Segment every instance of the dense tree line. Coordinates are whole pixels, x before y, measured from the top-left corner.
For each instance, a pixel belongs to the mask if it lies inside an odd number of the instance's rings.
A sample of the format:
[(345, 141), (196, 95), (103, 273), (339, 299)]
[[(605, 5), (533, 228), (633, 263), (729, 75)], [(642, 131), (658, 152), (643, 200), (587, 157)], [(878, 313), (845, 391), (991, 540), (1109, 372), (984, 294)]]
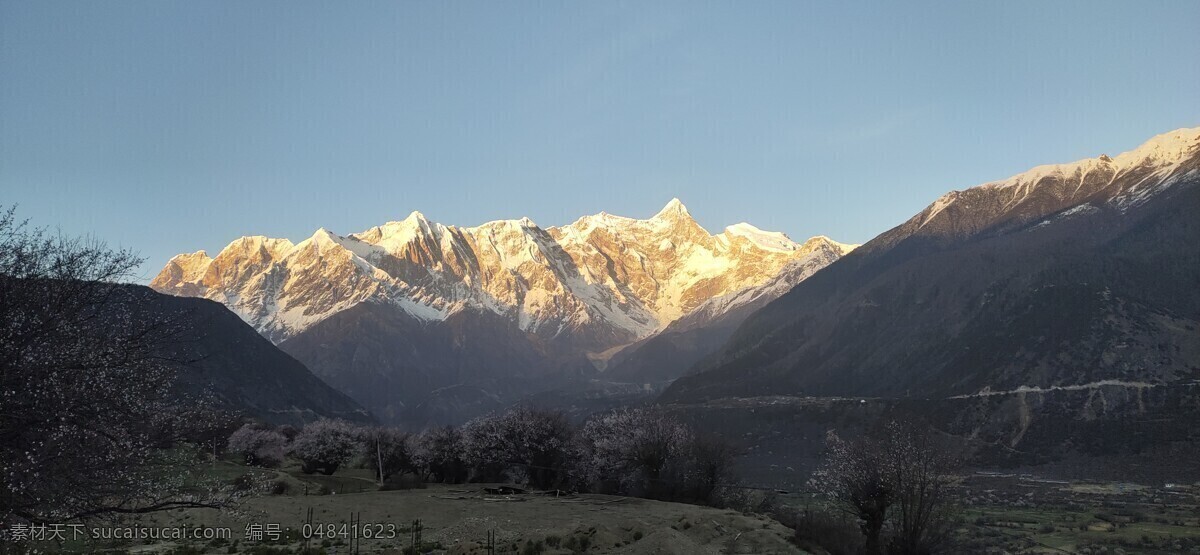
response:
[[(229, 448), (250, 464), (279, 465), (283, 451), (300, 461), (303, 471), (331, 473), (351, 462), (375, 471), (380, 484), (395, 476), (409, 475), (418, 480), (451, 483), (476, 482), (522, 484), (533, 488), (616, 494), (745, 508), (731, 469), (737, 452), (722, 438), (701, 434), (664, 411), (653, 408), (621, 409), (592, 417), (581, 426), (572, 425), (561, 413), (518, 406), (503, 413), (475, 419), (460, 427), (435, 427), (416, 435), (378, 426), (357, 428), (343, 422), (323, 420), (306, 425), (289, 444), (282, 432), (251, 424), (240, 429), (229, 438)], [(776, 516), (797, 530), (798, 540), (832, 553), (917, 554), (947, 552), (954, 524), (951, 497), (954, 460), (924, 426), (890, 420), (866, 434), (847, 439), (831, 431), (828, 435), (826, 461), (810, 480), (812, 491), (829, 500), (831, 510), (810, 508), (803, 517), (776, 510)], [(757, 506), (753, 510), (770, 511), (781, 507)]]
[(355, 462), (374, 471), (381, 483), (394, 476), (409, 474), (436, 482), (500, 482), (522, 484), (533, 488), (613, 493), (696, 502), (711, 502), (720, 486), (731, 482), (734, 448), (720, 438), (701, 435), (666, 413), (655, 409), (623, 409), (594, 418), (581, 427), (573, 425), (559, 412), (517, 407), (502, 413), (472, 420), (460, 428), (436, 427), (416, 435), (389, 428), (356, 427), (341, 421), (319, 420), (304, 427), (289, 443), (283, 433), (258, 424), (248, 424), (230, 435), (228, 449), (250, 465), (279, 466), (285, 453), (300, 461), (303, 471), (331, 474), (344, 465)]

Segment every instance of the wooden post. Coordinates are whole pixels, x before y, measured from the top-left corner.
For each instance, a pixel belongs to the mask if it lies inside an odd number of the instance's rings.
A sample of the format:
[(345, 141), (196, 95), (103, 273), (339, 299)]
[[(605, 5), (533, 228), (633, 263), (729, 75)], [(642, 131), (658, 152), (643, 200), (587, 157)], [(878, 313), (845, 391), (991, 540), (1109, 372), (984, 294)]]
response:
[(378, 475), (379, 479), (378, 483), (381, 488), (384, 482), (383, 461), (382, 462), (381, 444), (380, 437), (376, 438), (377, 455), (377, 459)]

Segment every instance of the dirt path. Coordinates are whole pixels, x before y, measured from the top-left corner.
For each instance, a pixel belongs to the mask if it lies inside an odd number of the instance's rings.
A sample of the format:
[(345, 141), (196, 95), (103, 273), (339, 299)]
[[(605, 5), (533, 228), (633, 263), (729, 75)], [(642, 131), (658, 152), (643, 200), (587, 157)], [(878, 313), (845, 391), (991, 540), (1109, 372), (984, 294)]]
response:
[(1023, 386), (1013, 390), (1003, 390), (993, 391), (989, 389), (975, 393), (948, 397), (948, 399), (959, 399), (1031, 393), (1044, 393), (1056, 391), (1077, 391), (1095, 389), (1107, 387), (1119, 387), (1143, 389), (1163, 386), (1168, 384), (1154, 384), (1146, 382), (1135, 382), (1116, 380), (1103, 380), (1094, 382), (1061, 386), (1039, 387)]

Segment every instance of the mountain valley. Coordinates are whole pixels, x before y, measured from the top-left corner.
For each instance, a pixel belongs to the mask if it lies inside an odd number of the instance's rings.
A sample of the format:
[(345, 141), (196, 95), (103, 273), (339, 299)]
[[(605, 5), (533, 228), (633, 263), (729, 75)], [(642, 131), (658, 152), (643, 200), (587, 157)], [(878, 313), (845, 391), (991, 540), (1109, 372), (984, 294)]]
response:
[[(698, 224), (680, 201), (674, 200), (645, 221), (602, 213), (584, 217), (569, 225), (543, 229), (527, 219), (490, 222), (470, 229), (436, 224), (417, 212), (404, 219), (343, 237), (323, 229), (301, 242), (250, 236), (236, 240), (211, 259), (204, 251), (174, 257), (150, 284), (157, 291), (220, 301), (322, 378), (387, 420), (412, 423), (458, 422), (532, 394), (596, 380), (641, 383), (670, 381), (717, 346), (746, 315), (855, 248), (820, 236), (798, 244), (786, 236), (741, 222), (713, 236)], [(662, 357), (659, 344), (670, 345), (672, 365), (642, 372)], [(617, 355), (621, 364), (608, 364)]]
[[(1005, 465), (1073, 456), (1062, 444), (1127, 454), (1100, 431), (1194, 406), (1200, 375), (1199, 229), (1193, 216), (1200, 208), (1200, 128), (1165, 133), (1124, 154), (1038, 167), (1008, 179), (945, 194), (914, 217), (858, 248), (818, 236), (801, 243), (742, 223), (709, 235), (676, 199), (645, 221), (602, 214), (544, 230), (526, 218), (463, 228), (431, 223), (419, 214), (344, 237), (322, 229), (302, 243), (256, 237), (239, 238), (213, 259), (202, 252), (175, 257), (151, 284), (160, 291), (221, 301), (327, 382), (388, 421), (415, 426), (459, 422), (521, 402), (564, 410), (574, 418), (625, 405), (657, 402), (699, 423), (717, 406), (731, 406), (714, 426), (751, 439), (755, 417), (738, 406), (763, 402), (798, 422), (822, 421), (812, 407), (852, 400), (836, 413), (842, 423), (865, 426), (889, 411), (914, 412), (971, 445), (979, 461)], [(1167, 426), (1133, 451), (1196, 441), (1187, 431)]]

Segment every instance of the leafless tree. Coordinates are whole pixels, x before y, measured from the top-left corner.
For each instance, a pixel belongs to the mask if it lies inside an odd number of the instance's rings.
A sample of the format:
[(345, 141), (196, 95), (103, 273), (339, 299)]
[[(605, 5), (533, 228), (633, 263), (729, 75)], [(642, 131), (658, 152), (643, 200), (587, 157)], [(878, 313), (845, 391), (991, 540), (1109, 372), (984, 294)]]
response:
[(890, 485), (894, 501), (890, 523), (892, 534), (888, 552), (907, 555), (934, 553), (945, 547), (951, 528), (951, 489), (954, 460), (946, 448), (938, 444), (928, 428), (920, 427), (910, 422), (893, 421), (887, 426), (888, 445), (884, 467), (887, 481)]

